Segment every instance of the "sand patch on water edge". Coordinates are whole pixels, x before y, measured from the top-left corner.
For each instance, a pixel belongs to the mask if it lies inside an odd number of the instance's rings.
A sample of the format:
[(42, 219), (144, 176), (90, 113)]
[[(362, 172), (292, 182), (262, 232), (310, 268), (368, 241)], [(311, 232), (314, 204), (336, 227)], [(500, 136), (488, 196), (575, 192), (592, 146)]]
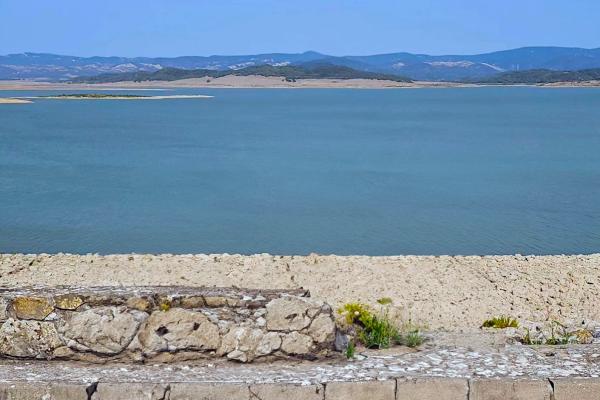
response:
[(23, 99), (7, 98), (0, 98), (0, 104), (24, 104), (31, 103), (31, 101)]

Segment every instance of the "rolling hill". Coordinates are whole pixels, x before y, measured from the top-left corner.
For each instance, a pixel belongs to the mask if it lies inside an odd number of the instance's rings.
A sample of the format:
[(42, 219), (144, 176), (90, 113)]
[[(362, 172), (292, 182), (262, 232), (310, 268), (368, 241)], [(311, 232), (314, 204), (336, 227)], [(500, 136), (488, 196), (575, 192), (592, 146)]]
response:
[(301, 53), (272, 53), (252, 55), (162, 57), (81, 57), (39, 53), (25, 53), (0, 56), (0, 79), (70, 80), (79, 77), (111, 73), (153, 72), (167, 68), (196, 70), (201, 69), (216, 71), (233, 71), (265, 65), (276, 67), (309, 65), (314, 63), (335, 65), (360, 71), (405, 76), (415, 80), (450, 81), (461, 81), (467, 79), (484, 79), (501, 73), (530, 70), (572, 71), (586, 69), (600, 68), (600, 48), (592, 49), (557, 47), (525, 47), (517, 49), (507, 50), (474, 55), (434, 55), (403, 53), (396, 53), (361, 56), (332, 56), (312, 51)]

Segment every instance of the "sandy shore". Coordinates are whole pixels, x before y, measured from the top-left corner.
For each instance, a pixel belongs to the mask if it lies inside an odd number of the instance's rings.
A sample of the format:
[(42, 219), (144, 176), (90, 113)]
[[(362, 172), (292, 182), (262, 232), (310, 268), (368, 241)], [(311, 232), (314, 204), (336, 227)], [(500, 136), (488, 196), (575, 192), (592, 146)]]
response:
[(353, 256), (191, 255), (18, 255), (0, 254), (0, 286), (42, 285), (149, 285), (236, 286), (254, 288), (307, 288), (315, 296), (336, 306), (348, 301), (361, 301), (373, 304), (381, 297), (391, 297), (400, 308), (403, 316), (428, 325), (431, 329), (474, 330), (489, 316), (504, 314), (531, 321), (557, 319), (561, 321), (600, 320), (600, 254), (580, 256), (402, 256), (384, 257)]
[(360, 79), (337, 80), (333, 79), (300, 79), (294, 82), (287, 82), (284, 78), (278, 77), (250, 76), (236, 76), (230, 75), (218, 78), (207, 77), (203, 78), (184, 79), (175, 81), (120, 82), (116, 83), (90, 84), (78, 84), (20, 81), (0, 81), (0, 90), (115, 90), (122, 89), (131, 90), (183, 88), (305, 88), (362, 88), (366, 89), (387, 88), (451, 87), (473, 86), (461, 84), (444, 82), (415, 82), (411, 83), (382, 80)]
[(289, 82), (281, 77), (247, 76), (239, 76), (229, 75), (224, 77), (214, 78), (210, 77), (176, 80), (178, 81), (164, 81), (126, 82), (95, 84), (80, 84), (27, 81), (0, 81), (0, 90), (135, 90), (164, 90), (182, 88), (343, 88), (366, 89), (431, 88), (476, 87), (494, 86), (515, 87), (525, 86), (538, 87), (600, 87), (600, 81), (578, 82), (564, 82), (545, 84), (536, 84), (494, 85), (470, 84), (451, 82), (440, 82), (418, 81), (409, 83), (384, 80), (360, 79), (299, 79), (294, 82)]
[(115, 96), (115, 95), (104, 97), (89, 97), (73, 96), (64, 95), (60, 96), (41, 96), (23, 97), (19, 99), (44, 99), (67, 100), (156, 100), (179, 99), (211, 98), (215, 96), (201, 95), (182, 95), (148, 96)]
[(7, 98), (0, 98), (0, 104), (24, 104), (31, 103), (31, 101), (23, 99)]

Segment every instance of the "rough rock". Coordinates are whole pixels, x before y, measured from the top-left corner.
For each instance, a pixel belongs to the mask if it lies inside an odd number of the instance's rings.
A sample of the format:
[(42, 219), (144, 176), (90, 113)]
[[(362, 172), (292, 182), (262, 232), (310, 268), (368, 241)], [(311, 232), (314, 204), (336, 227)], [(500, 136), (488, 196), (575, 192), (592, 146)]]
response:
[(266, 317), (267, 329), (271, 331), (299, 331), (309, 326), (311, 322), (311, 317), (317, 314), (320, 310), (320, 305), (312, 300), (296, 297), (284, 296), (284, 297), (273, 299), (266, 305), (267, 311)]
[(275, 332), (269, 332), (264, 335), (262, 339), (258, 345), (256, 351), (256, 356), (263, 356), (268, 355), (278, 350), (281, 346), (282, 340), (279, 334)]
[(265, 334), (262, 330), (253, 328), (243, 327), (239, 327), (231, 330), (224, 336), (220, 347), (217, 353), (219, 355), (227, 355), (227, 358), (243, 362), (251, 362), (257, 357), (269, 355), (280, 348), (282, 341), (278, 333), (274, 332), (269, 332)]
[(139, 343), (142, 347), (144, 354), (153, 355), (159, 352), (186, 350), (186, 349), (203, 351), (212, 350), (216, 350), (220, 344), (219, 328), (209, 320), (204, 314), (179, 308), (173, 308), (167, 311), (154, 311), (143, 325), (137, 337)]
[(286, 335), (285, 335), (282, 341), (281, 348), (285, 353), (298, 355), (302, 355), (309, 354), (313, 346), (313, 342), (310, 336), (305, 335), (297, 332), (292, 332)]
[(73, 294), (67, 294), (63, 295), (59, 295), (54, 298), (55, 307), (59, 309), (66, 310), (75, 310), (79, 307), (84, 303), (84, 299), (80, 296)]
[(308, 330), (308, 333), (313, 339), (316, 343), (322, 343), (331, 342), (334, 340), (336, 331), (335, 324), (333, 320), (330, 315), (326, 314), (320, 314), (313, 320)]
[(150, 312), (151, 308), (152, 308), (152, 304), (148, 299), (141, 297), (132, 297), (127, 300), (126, 305), (129, 308), (145, 312)]
[(80, 312), (70, 313), (59, 327), (59, 331), (65, 338), (69, 347), (85, 351), (89, 350), (96, 353), (112, 355), (120, 353), (127, 347), (135, 335), (140, 324), (148, 315), (138, 311), (128, 311), (120, 307), (99, 307)]
[(7, 307), (8, 309), (8, 303), (5, 299), (1, 298), (0, 299), (0, 322), (2, 322), (6, 320), (9, 317)]
[(12, 306), (18, 319), (44, 320), (49, 314), (53, 312), (54, 308), (48, 299), (39, 297), (18, 297), (13, 300)]
[(17, 357), (40, 358), (50, 358), (54, 350), (63, 345), (53, 323), (45, 322), (22, 320), (15, 320), (10, 318), (4, 322), (0, 328), (0, 353), (8, 356)]

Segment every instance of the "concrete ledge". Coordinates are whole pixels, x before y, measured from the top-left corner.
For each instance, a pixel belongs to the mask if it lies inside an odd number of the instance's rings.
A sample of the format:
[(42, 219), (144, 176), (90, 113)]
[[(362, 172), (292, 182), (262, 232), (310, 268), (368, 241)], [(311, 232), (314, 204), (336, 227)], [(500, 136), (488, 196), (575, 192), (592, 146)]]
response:
[(415, 378), (411, 379), (397, 379), (396, 400), (467, 400), (469, 395), (469, 384), (467, 379), (453, 378)]
[(551, 379), (554, 392), (554, 400), (596, 400), (600, 399), (600, 378), (558, 378), (556, 379)]
[(99, 287), (94, 288), (66, 287), (20, 289), (0, 289), (0, 358), (62, 360), (96, 362), (170, 362), (217, 358), (221, 357), (245, 363), (257, 360), (290, 359), (315, 359), (328, 356), (334, 347), (335, 325), (331, 306), (312, 299), (305, 290), (257, 290), (232, 288), (157, 287)]
[(548, 380), (534, 379), (472, 379), (470, 382), (469, 400), (550, 400), (552, 395), (552, 386)]
[[(5, 400), (216, 400), (408, 400), (440, 400), (444, 399), (477, 400), (517, 400), (521, 399), (594, 400), (600, 398), (600, 380), (596, 378), (563, 378), (547, 381), (541, 380), (483, 379), (471, 379), (467, 385), (467, 379), (437, 378), (429, 378), (402, 378), (378, 381), (325, 382), (324, 384), (310, 384), (306, 385), (284, 382), (264, 384), (253, 384), (222, 382), (179, 382), (167, 383), (145, 382), (115, 382), (105, 381), (86, 383), (58, 382), (30, 382), (24, 381), (0, 382), (0, 399)], [(554, 383), (554, 389), (550, 383)]]

